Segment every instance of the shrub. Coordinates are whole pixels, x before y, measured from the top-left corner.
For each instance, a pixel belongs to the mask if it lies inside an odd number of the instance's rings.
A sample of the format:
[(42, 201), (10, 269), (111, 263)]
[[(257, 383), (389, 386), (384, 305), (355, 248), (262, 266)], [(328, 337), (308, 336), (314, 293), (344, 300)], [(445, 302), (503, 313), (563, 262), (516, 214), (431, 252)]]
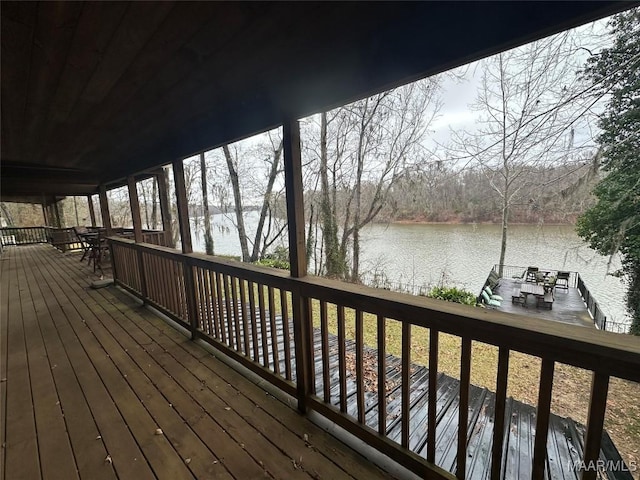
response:
[(455, 287), (438, 286), (433, 288), (425, 295), (428, 297), (462, 304), (475, 306), (476, 302), (476, 296), (471, 292)]
[(271, 253), (267, 254), (261, 259), (254, 263), (259, 265), (286, 270), (290, 269), (289, 257), (289, 253), (287, 248), (279, 246)]

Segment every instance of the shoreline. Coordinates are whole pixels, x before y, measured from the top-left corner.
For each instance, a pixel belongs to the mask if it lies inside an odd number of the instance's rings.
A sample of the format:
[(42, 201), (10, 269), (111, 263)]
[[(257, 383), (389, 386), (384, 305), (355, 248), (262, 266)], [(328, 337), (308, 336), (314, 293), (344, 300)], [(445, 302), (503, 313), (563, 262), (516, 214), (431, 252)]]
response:
[[(411, 225), (490, 225), (501, 226), (501, 223), (497, 222), (463, 222), (455, 220), (449, 221), (443, 221), (439, 222), (435, 221), (409, 220), (395, 220), (387, 222), (375, 222), (373, 223), (386, 224)], [(575, 226), (575, 223), (547, 223), (515, 222), (510, 222), (508, 226)]]

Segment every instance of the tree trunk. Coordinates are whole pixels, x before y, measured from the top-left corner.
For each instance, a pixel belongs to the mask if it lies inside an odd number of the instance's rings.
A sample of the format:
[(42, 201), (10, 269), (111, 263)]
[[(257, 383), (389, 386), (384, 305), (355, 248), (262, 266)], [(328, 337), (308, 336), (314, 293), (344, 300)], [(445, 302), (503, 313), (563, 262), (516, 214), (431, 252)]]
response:
[(204, 236), (206, 253), (209, 255), (213, 255), (214, 251), (213, 236), (212, 238), (208, 199), (207, 172), (204, 152), (200, 156), (201, 180), (202, 186), (202, 198), (203, 204), (204, 226), (205, 227)]
[[(7, 226), (12, 226), (14, 225), (14, 221), (12, 216), (4, 202), (0, 202), (0, 207), (2, 211), (2, 216), (4, 216), (6, 220), (7, 224)], [(45, 218), (45, 223), (47, 223), (46, 220)], [(44, 208), (43, 211), (44, 213)]]
[(326, 275), (329, 277), (344, 278), (346, 271), (346, 259), (342, 254), (342, 250), (338, 242), (338, 234), (336, 214), (335, 208), (332, 208), (331, 196), (329, 191), (327, 141), (327, 117), (325, 112), (321, 113), (320, 166), (321, 194), (320, 213), (322, 228), (322, 235), (324, 246), (326, 262)]
[(351, 280), (354, 282), (358, 281), (359, 277), (360, 232), (361, 212), (361, 202), (362, 178), (364, 166), (364, 143), (367, 125), (368, 101), (366, 98), (361, 121), (358, 142), (358, 148), (356, 154), (357, 168), (355, 190), (355, 206), (353, 228), (353, 256)]
[(501, 248), (498, 269), (499, 267), (498, 274), (502, 278), (505, 260), (507, 244), (508, 226), (509, 205), (508, 194), (509, 193), (507, 188), (505, 188), (502, 207), (502, 221)]
[(156, 230), (158, 225), (158, 193), (157, 178), (155, 175), (152, 179), (152, 197), (151, 202), (152, 200), (151, 221), (151, 229)]
[(237, 224), (239, 238), (242, 254), (242, 259), (245, 263), (250, 261), (250, 257), (246, 232), (243, 216), (242, 198), (240, 190), (238, 174), (228, 147), (227, 145), (223, 145), (223, 149), (228, 169), (233, 191)]
[(270, 208), (271, 196), (276, 177), (277, 177), (279, 161), (282, 153), (283, 143), (281, 142), (278, 148), (273, 152), (274, 156), (268, 180), (267, 188), (263, 197), (263, 201), (254, 241), (252, 253), (249, 261), (254, 262), (259, 260), (261, 244), (262, 244), (262, 234), (266, 217), (271, 212)]
[(140, 190), (142, 194), (142, 199), (144, 207), (144, 212), (146, 228), (149, 228), (150, 224), (148, 210), (148, 203), (147, 190), (145, 184), (145, 182), (141, 182), (143, 183), (140, 183)]

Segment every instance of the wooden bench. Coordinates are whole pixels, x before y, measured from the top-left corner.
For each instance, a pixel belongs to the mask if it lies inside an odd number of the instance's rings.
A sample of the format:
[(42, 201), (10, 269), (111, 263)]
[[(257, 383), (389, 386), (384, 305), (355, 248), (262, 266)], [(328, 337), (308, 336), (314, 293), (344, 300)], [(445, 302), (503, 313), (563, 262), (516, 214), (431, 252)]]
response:
[(543, 308), (547, 308), (551, 310), (554, 300), (553, 295), (551, 292), (547, 292), (542, 296), (538, 296), (537, 299), (537, 306)]
[(61, 229), (53, 229), (50, 234), (51, 236), (51, 244), (63, 252), (70, 250), (77, 250), (82, 248), (82, 244), (80, 240), (77, 236), (73, 228), (63, 228)]
[(512, 303), (515, 304), (519, 304), (523, 306), (525, 306), (526, 302), (526, 297), (521, 293), (519, 288), (514, 288), (512, 292)]

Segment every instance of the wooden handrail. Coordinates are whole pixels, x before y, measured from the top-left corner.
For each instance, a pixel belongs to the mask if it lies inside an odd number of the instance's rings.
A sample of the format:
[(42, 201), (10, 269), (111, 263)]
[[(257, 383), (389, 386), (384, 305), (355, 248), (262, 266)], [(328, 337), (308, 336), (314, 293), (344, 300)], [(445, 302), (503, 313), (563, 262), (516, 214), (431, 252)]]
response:
[(302, 279), (295, 279), (305, 296), (355, 309), (359, 309), (376, 314), (461, 337), (469, 336), (474, 340), (540, 357), (548, 357), (556, 361), (630, 380), (640, 382), (640, 342), (634, 337), (530, 317), (526, 317), (493, 310), (470, 307), (449, 302), (336, 281), (329, 279), (308, 276)]

